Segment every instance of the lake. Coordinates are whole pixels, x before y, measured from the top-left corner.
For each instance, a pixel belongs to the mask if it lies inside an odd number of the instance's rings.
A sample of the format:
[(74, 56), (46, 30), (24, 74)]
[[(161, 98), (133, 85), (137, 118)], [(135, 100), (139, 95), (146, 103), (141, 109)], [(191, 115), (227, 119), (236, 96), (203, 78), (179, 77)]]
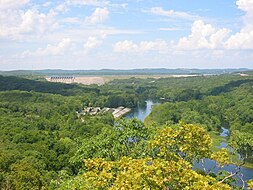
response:
[[(142, 107), (139, 107), (135, 109), (131, 112), (125, 116), (128, 119), (132, 118), (136, 118), (142, 121), (144, 121), (146, 117), (150, 114), (154, 105), (158, 104), (160, 103), (154, 103), (153, 101), (149, 100), (146, 101), (146, 106)], [(204, 162), (204, 166), (208, 172), (209, 169), (216, 173), (220, 171), (221, 170), (225, 170), (229, 172), (231, 172), (235, 170), (236, 166), (234, 165), (228, 165), (222, 168), (223, 169), (216, 167), (215, 169), (215, 165), (217, 165), (215, 161), (209, 159), (205, 159)], [(241, 172), (236, 176), (238, 180), (237, 185), (240, 186), (242, 186), (242, 184), (241, 180), (239, 180), (241, 178), (246, 181), (250, 179), (253, 179), (253, 169), (242, 167), (241, 168)], [(222, 128), (222, 133), (221, 131), (220, 136), (226, 137), (229, 135), (229, 131), (228, 129)], [(194, 165), (194, 169), (203, 169), (202, 165), (199, 163), (195, 163)], [(220, 148), (227, 147), (227, 142), (222, 142), (218, 147)]]

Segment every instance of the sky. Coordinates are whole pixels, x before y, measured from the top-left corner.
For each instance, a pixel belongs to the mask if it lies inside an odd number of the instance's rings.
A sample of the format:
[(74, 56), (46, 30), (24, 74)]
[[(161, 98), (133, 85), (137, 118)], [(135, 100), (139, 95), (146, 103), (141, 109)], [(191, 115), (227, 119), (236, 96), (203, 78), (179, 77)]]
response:
[(235, 68), (248, 68), (253, 69), (253, 0), (213, 0), (207, 1), (197, 0), (81, 0), (0, 0), (0, 70), (69, 69), (73, 70), (78, 69), (84, 70), (93, 69), (123, 69), (146, 68)]

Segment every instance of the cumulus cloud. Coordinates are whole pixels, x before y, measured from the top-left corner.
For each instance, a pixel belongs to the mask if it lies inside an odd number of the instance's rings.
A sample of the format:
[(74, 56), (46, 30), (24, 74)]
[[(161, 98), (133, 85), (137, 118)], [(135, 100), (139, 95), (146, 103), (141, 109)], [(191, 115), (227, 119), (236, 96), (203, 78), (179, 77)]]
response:
[(84, 48), (84, 52), (87, 53), (91, 51), (92, 49), (96, 48), (102, 44), (103, 42), (104, 37), (98, 37), (92, 36), (88, 38), (86, 42), (85, 42), (83, 46)]
[(199, 16), (187, 13), (188, 12), (183, 12), (171, 10), (165, 10), (161, 7), (155, 7), (151, 8), (150, 12), (154, 14), (168, 17), (180, 19), (187, 20), (194, 20), (199, 19)]
[(210, 24), (205, 24), (202, 20), (198, 20), (193, 23), (191, 30), (191, 34), (187, 37), (184, 37), (180, 39), (177, 45), (178, 50), (179, 49), (188, 50), (207, 49), (211, 49), (222, 48), (224, 47), (224, 41), (228, 36), (230, 32), (230, 30), (225, 28), (221, 29), (217, 29), (215, 28)]
[(117, 52), (137, 52), (138, 50), (138, 45), (132, 42), (133, 41), (123, 40), (125, 41), (120, 41), (114, 44), (113, 47), (114, 51)]
[(115, 52), (128, 53), (145, 53), (151, 51), (156, 51), (160, 53), (164, 53), (168, 51), (169, 47), (168, 43), (167, 42), (162, 40), (152, 41), (142, 41), (138, 44), (135, 43), (131, 41), (125, 40), (124, 41), (120, 41), (114, 44), (113, 47), (113, 48)]
[(22, 58), (31, 57), (49, 56), (52, 56), (63, 55), (65, 51), (69, 48), (71, 44), (71, 40), (68, 38), (63, 38), (62, 41), (55, 45), (48, 44), (46, 48), (40, 48), (33, 52), (29, 51), (27, 51), (23, 52), (21, 56)]
[(199, 19), (198, 16), (183, 12), (180, 12), (172, 10), (165, 10), (160, 7), (153, 7), (150, 11), (154, 14), (170, 17), (173, 17), (183, 19), (194, 20), (191, 30), (191, 34), (189, 36), (180, 38), (178, 44), (174, 47), (181, 50), (189, 50), (212, 49), (253, 49), (253, 0), (237, 0), (236, 4), (239, 9), (246, 13), (245, 14), (242, 19), (243, 19), (244, 25), (240, 32), (234, 34), (229, 36), (232, 31), (226, 28), (217, 29), (210, 24), (206, 24), (204, 21)]
[(108, 17), (109, 16), (109, 12), (107, 8), (106, 7), (104, 8), (96, 8), (94, 12), (93, 12), (91, 16), (87, 17), (86, 17), (85, 21), (90, 24), (95, 24), (104, 22)]
[(226, 47), (229, 49), (253, 49), (253, 6), (253, 0), (237, 0), (237, 2), (236, 3), (239, 9), (245, 12), (245, 14), (243, 17), (244, 25), (242, 29), (237, 33), (233, 35), (228, 39), (226, 43)]
[(237, 0), (237, 2), (236, 3), (239, 9), (245, 12), (245, 14), (243, 18), (244, 22), (245, 25), (244, 30), (251, 30), (249, 31), (253, 30), (253, 21), (252, 23), (253, 17), (253, 0)]
[(23, 35), (26, 34), (44, 34), (45, 32), (49, 32), (58, 27), (58, 23), (56, 22), (54, 18), (57, 14), (53, 11), (50, 11), (50, 12), (46, 14), (42, 13), (35, 9), (28, 9), (27, 11), (15, 10), (7, 10), (3, 12), (0, 12), (0, 19), (1, 23), (0, 28), (0, 37), (5, 37), (14, 39), (19, 38)]
[(241, 31), (233, 35), (227, 40), (226, 45), (227, 49), (253, 49), (253, 31), (245, 32), (247, 31), (242, 30)]
[(221, 49), (219, 48), (228, 49), (236, 49), (240, 50), (245, 49), (253, 49), (253, 21), (252, 23), (253, 17), (253, 0), (237, 0), (236, 4), (241, 11), (245, 12), (245, 14), (242, 19), (243, 19), (244, 25), (239, 32), (229, 36), (231, 32), (230, 30), (225, 28), (221, 29), (217, 29), (213, 27), (213, 26), (209, 24), (205, 24), (202, 20), (198, 20), (194, 22), (192, 26), (191, 33), (188, 37), (184, 37), (180, 39), (177, 48), (182, 49), (188, 50), (205, 49)]
[[(227, 28), (217, 28), (210, 24), (206, 23), (202, 19), (194, 20), (191, 28), (191, 32), (188, 36), (180, 38), (177, 43), (170, 43), (163, 41), (144, 41), (139, 43), (135, 43), (131, 41), (126, 40), (117, 42), (113, 47), (115, 52), (124, 52), (141, 53), (151, 51), (165, 52), (170, 48), (176, 51), (193, 50), (212, 50), (219, 53), (224, 50), (229, 49), (236, 49), (240, 50), (245, 49), (253, 49), (253, 0), (237, 0), (236, 3), (239, 9), (245, 12), (245, 15), (243, 16), (244, 26), (238, 33), (231, 35), (232, 31)], [(155, 7), (151, 9), (151, 12), (155, 14), (160, 15), (171, 17), (175, 17), (183, 19), (194, 19), (197, 17), (193, 15), (188, 15), (188, 13), (178, 12), (171, 10), (167, 11), (159, 7)], [(162, 28), (159, 30), (177, 30), (174, 28)]]
[(232, 32), (229, 29), (225, 28), (218, 29), (210, 24), (206, 24), (203, 20), (197, 20), (192, 24), (191, 33), (189, 36), (180, 38), (177, 43), (168, 42), (163, 40), (153, 41), (142, 41), (139, 43), (134, 43), (136, 42), (126, 40), (117, 42), (113, 46), (114, 52), (131, 53), (143, 53), (151, 51), (155, 51), (161, 53), (166, 53), (171, 50), (175, 51), (194, 50), (200, 50), (204, 49), (217, 50), (226, 49), (226, 41), (230, 36), (228, 35)]

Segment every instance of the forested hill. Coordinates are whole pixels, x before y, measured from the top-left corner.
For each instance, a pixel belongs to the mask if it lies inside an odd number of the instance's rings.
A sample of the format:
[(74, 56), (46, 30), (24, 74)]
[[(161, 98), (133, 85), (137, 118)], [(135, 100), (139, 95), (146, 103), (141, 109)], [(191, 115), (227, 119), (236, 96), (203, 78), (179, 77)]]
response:
[(27, 91), (32, 91), (39, 92), (56, 94), (67, 95), (74, 95), (81, 94), (87, 92), (93, 92), (98, 93), (99, 91), (98, 89), (90, 87), (85, 87), (74, 84), (53, 83), (45, 81), (39, 81), (22, 78), (13, 76), (1, 76), (0, 74), (0, 91), (16, 90)]
[(87, 86), (75, 84), (53, 83), (52, 82), (42, 81), (33, 80), (19, 77), (11, 76), (0, 76), (0, 91), (15, 91), (38, 92), (43, 93), (56, 94), (66, 96), (71, 96), (82, 97), (83, 104), (101, 107), (113, 107), (115, 108), (121, 106), (128, 107), (132, 107), (130, 108), (136, 107), (138, 102), (141, 98), (136, 95), (134, 87), (130, 93), (125, 90), (120, 91), (111, 85), (107, 85), (98, 87), (97, 85), (91, 86)]

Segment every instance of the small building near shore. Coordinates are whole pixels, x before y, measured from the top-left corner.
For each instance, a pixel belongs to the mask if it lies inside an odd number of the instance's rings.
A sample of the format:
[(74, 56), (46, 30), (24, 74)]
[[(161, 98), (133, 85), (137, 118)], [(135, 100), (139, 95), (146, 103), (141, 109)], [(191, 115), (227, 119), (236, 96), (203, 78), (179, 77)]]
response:
[(87, 107), (83, 109), (82, 113), (79, 113), (79, 115), (89, 115), (93, 116), (98, 114), (100, 113), (104, 113), (111, 112), (114, 118), (119, 118), (125, 115), (130, 112), (131, 112), (131, 109), (130, 108), (126, 108), (122, 106), (121, 106), (117, 108), (108, 108), (106, 107), (101, 109), (100, 107)]

